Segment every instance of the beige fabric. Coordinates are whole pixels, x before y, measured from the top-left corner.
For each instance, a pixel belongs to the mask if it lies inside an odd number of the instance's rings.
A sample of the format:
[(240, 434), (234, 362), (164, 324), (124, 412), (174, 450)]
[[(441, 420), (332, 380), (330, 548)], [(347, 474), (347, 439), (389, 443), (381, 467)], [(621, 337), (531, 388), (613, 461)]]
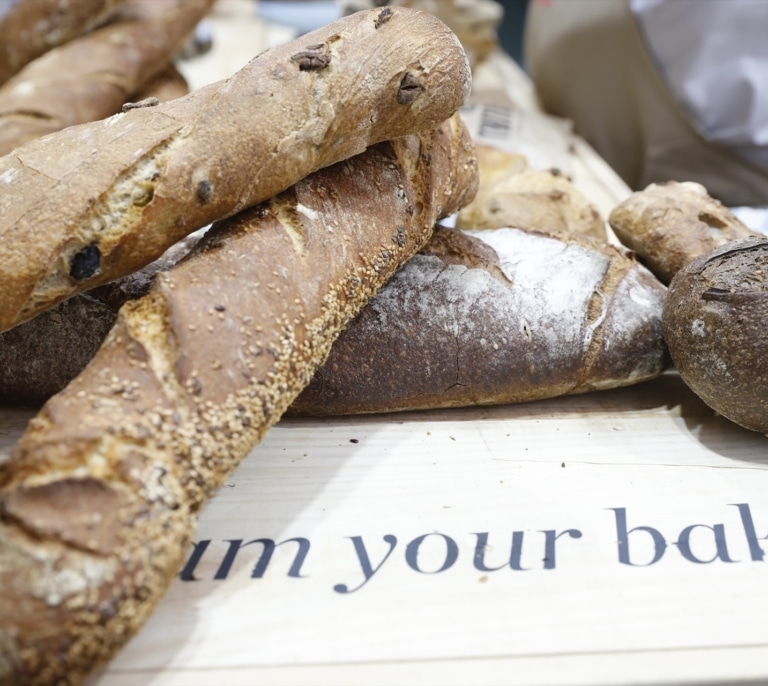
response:
[(703, 184), (712, 195), (728, 205), (768, 205), (768, 174), (725, 149), (705, 141), (689, 123), (654, 67), (626, 0), (534, 0), (529, 8), (525, 36), (525, 54), (526, 64), (545, 110), (572, 120), (576, 129), (606, 160), (632, 188), (638, 190), (653, 182), (693, 180)]

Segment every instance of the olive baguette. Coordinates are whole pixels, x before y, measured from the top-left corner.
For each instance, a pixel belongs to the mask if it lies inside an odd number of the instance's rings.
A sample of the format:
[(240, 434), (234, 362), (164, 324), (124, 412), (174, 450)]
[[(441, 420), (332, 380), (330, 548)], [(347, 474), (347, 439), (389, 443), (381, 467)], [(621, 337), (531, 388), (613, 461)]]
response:
[(183, 561), (199, 508), (284, 411), (323, 360), (340, 329), (399, 266), (426, 242), (438, 217), (454, 212), (476, 191), (476, 169), (471, 141), (457, 114), (437, 129), (373, 146), (363, 154), (312, 175), (277, 197), (213, 227), (189, 257), (157, 277), (148, 296), (126, 303), (102, 348), (84, 371), (33, 418), (8, 461), (0, 469), (0, 684), (75, 684), (99, 661), (108, 658), (133, 634), (150, 613)]
[(103, 121), (71, 127), (32, 141), (0, 159), (0, 302), (0, 332), (26, 320), (65, 298), (134, 271), (154, 259), (182, 237), (203, 226), (272, 197), (315, 170), (362, 152), (370, 144), (434, 127), (462, 106), (472, 86), (468, 61), (457, 39), (443, 23), (426, 13), (395, 6), (353, 14), (261, 54), (232, 77), (158, 106), (134, 108)]

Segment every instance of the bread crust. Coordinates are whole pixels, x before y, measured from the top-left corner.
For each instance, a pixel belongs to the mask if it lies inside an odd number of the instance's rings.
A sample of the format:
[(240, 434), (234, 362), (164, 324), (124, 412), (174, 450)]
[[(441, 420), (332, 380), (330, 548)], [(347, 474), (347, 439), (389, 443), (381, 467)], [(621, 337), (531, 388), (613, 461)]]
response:
[(768, 434), (768, 286), (768, 236), (756, 236), (730, 242), (698, 257), (682, 267), (672, 279), (663, 312), (664, 335), (673, 361), (682, 379), (706, 404), (725, 417), (747, 429)]
[(280, 416), (322, 362), (338, 332), (392, 273), (428, 239), (437, 217), (453, 212), (471, 197), (476, 185), (476, 167), (468, 135), (457, 115), (435, 130), (375, 145), (361, 155), (313, 174), (281, 195), (213, 227), (191, 257), (158, 276), (148, 296), (126, 304), (105, 343), (88, 367), (32, 420), (8, 462), (0, 470), (0, 683), (75, 684), (99, 661), (110, 657), (145, 620), (181, 564), (199, 507)]
[(128, 98), (166, 67), (192, 31), (213, 5), (213, 0), (126, 0), (108, 24), (52, 50), (28, 64), (0, 88), (0, 155), (6, 154), (25, 142), (74, 125), (99, 120), (119, 112)]
[(651, 184), (643, 190), (634, 193), (609, 214), (609, 223), (621, 242), (636, 253), (646, 266), (665, 284), (669, 284), (673, 277), (685, 264), (706, 253), (733, 240), (757, 235), (747, 227), (724, 205), (710, 196), (703, 185), (693, 182), (677, 182), (672, 181), (662, 184)]
[(439, 228), (426, 247), (391, 278), (338, 338), (328, 359), (289, 410), (294, 415), (321, 415), (414, 410), (485, 404), (516, 403), (569, 394), (620, 387), (656, 377), (668, 364), (661, 329), (661, 311), (666, 288), (623, 250), (579, 236), (556, 236), (505, 228), (463, 232)]
[(5, 3), (0, 10), (0, 85), (5, 82), (28, 63), (51, 49), (68, 41), (92, 29), (109, 18), (124, 0), (79, 0), (75, 3), (64, 0), (24, 0), (16, 2)]
[(396, 7), (353, 14), (256, 57), (232, 78), (155, 107), (136, 108), (99, 122), (72, 127), (30, 142), (0, 160), (0, 292), (0, 331), (12, 327), (69, 296), (130, 273), (159, 256), (168, 246), (200, 227), (272, 197), (315, 170), (363, 151), (369, 144), (436, 126), (465, 102), (472, 81), (466, 56), (451, 30), (429, 14)]
[(492, 178), (481, 184), (476, 199), (459, 212), (456, 221), (456, 227), (463, 229), (479, 229), (512, 227), (536, 231), (574, 233), (589, 236), (602, 241), (607, 241), (605, 220), (594, 205), (558, 170), (541, 170), (523, 169)]

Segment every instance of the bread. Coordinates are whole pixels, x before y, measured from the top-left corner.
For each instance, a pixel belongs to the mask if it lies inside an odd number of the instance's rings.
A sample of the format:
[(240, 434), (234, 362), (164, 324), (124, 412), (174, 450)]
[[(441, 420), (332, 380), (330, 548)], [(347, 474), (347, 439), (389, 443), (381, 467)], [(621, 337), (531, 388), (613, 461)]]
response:
[(682, 267), (672, 279), (663, 312), (664, 335), (673, 361), (683, 381), (708, 405), (723, 416), (748, 429), (768, 434), (768, 236), (756, 236), (731, 242), (696, 258)]
[(618, 239), (625, 245), (637, 253), (646, 266), (665, 284), (669, 284), (675, 273), (691, 260), (733, 240), (757, 235), (746, 227), (730, 210), (709, 195), (705, 187), (695, 182), (671, 182), (663, 184), (651, 184), (643, 190), (634, 193), (611, 212), (608, 219)]
[(186, 237), (167, 250), (161, 257), (138, 271), (85, 293), (78, 294), (61, 302), (34, 318), (0, 334), (0, 405), (38, 408), (51, 396), (60, 391), (85, 368), (100, 347), (116, 320), (118, 311), (125, 302), (146, 295), (157, 274), (170, 268), (189, 253), (205, 231), (201, 230)]
[(11, 0), (0, 4), (0, 85), (6, 81), (28, 63), (48, 51), (99, 25), (115, 12), (123, 0), (78, 0), (74, 2), (67, 0)]
[(456, 221), (456, 228), (476, 229), (513, 227), (537, 231), (574, 233), (593, 237), (602, 241), (607, 241), (605, 221), (593, 204), (559, 171), (527, 169), (496, 176), (481, 184), (476, 199), (459, 212)]
[(109, 658), (146, 619), (183, 561), (199, 508), (279, 417), (322, 362), (338, 332), (390, 275), (426, 241), (438, 217), (455, 211), (472, 195), (477, 178), (470, 140), (457, 115), (436, 130), (375, 145), (361, 155), (314, 174), (277, 197), (213, 227), (190, 257), (158, 276), (148, 296), (125, 304), (109, 337), (87, 368), (33, 419), (0, 474), (0, 684), (76, 684), (99, 661)]
[(328, 359), (289, 410), (292, 415), (315, 415), (384, 412), (519, 402), (631, 385), (660, 375), (668, 361), (661, 330), (661, 314), (666, 287), (621, 249), (579, 236), (559, 237), (509, 228), (462, 231), (442, 228), (436, 231), (426, 248), (401, 268), (339, 336)]
[(137, 91), (167, 65), (195, 27), (213, 5), (213, 0), (125, 0), (117, 13), (108, 24), (48, 52), (28, 64), (0, 88), (0, 155), (6, 154), (23, 143), (69, 126), (102, 119), (118, 112), (129, 97)]
[(67, 297), (137, 270), (191, 231), (272, 197), (315, 170), (363, 151), (370, 144), (436, 126), (465, 102), (471, 83), (467, 58), (454, 35), (433, 16), (413, 10), (389, 7), (351, 15), (257, 56), (233, 77), (154, 107), (134, 108), (103, 121), (72, 127), (30, 142), (0, 159), (0, 286), (0, 332), (26, 320)]

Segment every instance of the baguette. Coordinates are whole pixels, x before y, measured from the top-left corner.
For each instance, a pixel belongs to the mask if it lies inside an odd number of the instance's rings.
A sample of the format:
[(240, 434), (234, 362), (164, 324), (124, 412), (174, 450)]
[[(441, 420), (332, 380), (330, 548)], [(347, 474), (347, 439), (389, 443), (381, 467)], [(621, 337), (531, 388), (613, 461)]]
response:
[(436, 231), (426, 248), (400, 269), (339, 336), (327, 360), (289, 410), (292, 415), (321, 415), (384, 412), (525, 402), (563, 395), (609, 389), (641, 382), (658, 376), (669, 363), (660, 325), (666, 287), (621, 249), (580, 236), (556, 236), (507, 228), (464, 231), (443, 228)]
[(434, 127), (465, 102), (472, 83), (467, 59), (457, 39), (443, 23), (428, 14), (404, 8), (388, 7), (351, 15), (256, 57), (233, 77), (154, 107), (134, 108), (103, 121), (72, 127), (30, 142), (0, 159), (0, 286), (0, 331), (15, 326), (67, 297), (137, 270), (190, 232), (274, 196), (313, 171), (358, 153), (373, 143)]
[(78, 0), (74, 2), (67, 0), (12, 0), (0, 3), (0, 86), (28, 63), (51, 49), (68, 41), (90, 30), (106, 20), (115, 12), (123, 0)]
[(108, 658), (132, 635), (150, 613), (182, 563), (199, 508), (284, 411), (321, 363), (339, 330), (395, 270), (426, 242), (438, 217), (455, 212), (475, 191), (476, 171), (471, 142), (457, 114), (437, 129), (373, 146), (363, 154), (316, 173), (275, 198), (214, 226), (187, 259), (157, 277), (148, 296), (123, 305), (116, 325), (90, 365), (63, 391), (51, 399), (29, 425), (0, 474), (0, 684), (75, 684), (100, 661)]
[(120, 111), (126, 100), (166, 66), (213, 4), (213, 0), (126, 0), (108, 24), (83, 36), (76, 38), (32, 61), (0, 88), (0, 155), (6, 154), (23, 143), (69, 126), (102, 119)]

